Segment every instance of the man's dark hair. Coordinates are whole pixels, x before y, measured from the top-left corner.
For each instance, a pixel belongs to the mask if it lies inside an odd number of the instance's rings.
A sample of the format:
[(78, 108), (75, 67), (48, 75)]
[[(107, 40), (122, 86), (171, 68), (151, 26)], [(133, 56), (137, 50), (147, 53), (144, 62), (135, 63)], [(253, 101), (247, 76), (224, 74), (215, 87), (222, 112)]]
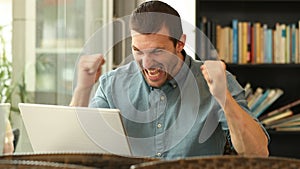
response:
[(173, 8), (167, 4), (163, 2), (159, 1), (149, 1), (143, 3), (137, 8), (132, 12), (130, 19), (130, 29), (142, 34), (151, 34), (156, 33), (164, 26), (168, 29), (170, 38), (173, 42), (175, 46), (181, 37), (183, 33), (181, 21), (179, 13)]

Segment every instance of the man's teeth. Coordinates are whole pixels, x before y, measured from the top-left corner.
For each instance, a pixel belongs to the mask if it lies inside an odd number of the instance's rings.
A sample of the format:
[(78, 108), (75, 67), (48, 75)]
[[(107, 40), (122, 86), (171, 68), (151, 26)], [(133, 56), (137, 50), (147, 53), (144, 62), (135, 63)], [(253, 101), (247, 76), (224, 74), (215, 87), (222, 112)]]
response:
[(148, 74), (151, 76), (155, 76), (159, 75), (160, 72), (159, 69), (150, 69), (152, 70), (148, 70)]

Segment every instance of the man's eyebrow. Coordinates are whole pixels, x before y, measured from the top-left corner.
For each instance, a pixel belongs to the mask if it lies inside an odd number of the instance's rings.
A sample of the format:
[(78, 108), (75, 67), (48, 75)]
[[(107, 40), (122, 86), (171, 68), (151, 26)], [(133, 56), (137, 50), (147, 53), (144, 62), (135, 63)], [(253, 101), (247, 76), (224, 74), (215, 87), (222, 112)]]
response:
[(133, 50), (138, 51), (140, 51), (137, 47), (133, 46), (132, 45)]
[[(165, 47), (157, 47), (149, 49), (146, 51), (153, 52), (157, 50), (165, 50)], [(134, 51), (142, 51), (133, 45), (132, 47)]]

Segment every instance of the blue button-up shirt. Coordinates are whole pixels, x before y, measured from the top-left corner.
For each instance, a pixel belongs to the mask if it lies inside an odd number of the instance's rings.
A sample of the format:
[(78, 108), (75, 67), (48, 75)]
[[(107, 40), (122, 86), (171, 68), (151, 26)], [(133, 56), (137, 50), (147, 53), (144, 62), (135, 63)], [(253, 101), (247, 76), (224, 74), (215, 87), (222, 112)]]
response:
[[(185, 55), (184, 63), (178, 74), (171, 80), (167, 82), (160, 88), (155, 88), (151, 87), (146, 83), (137, 63), (133, 61), (128, 64), (118, 68), (101, 76), (99, 86), (95, 94), (90, 103), (90, 107), (113, 108), (120, 109), (124, 126), (127, 133), (129, 142), (133, 155), (140, 156), (153, 156), (168, 159), (191, 156), (214, 155), (219, 155), (223, 154), (226, 139), (230, 139), (227, 123), (222, 109), (210, 92), (207, 84), (201, 72), (200, 67), (204, 62), (193, 60), (190, 56)], [(244, 90), (229, 72), (227, 72), (227, 85), (229, 90), (240, 106), (244, 109), (251, 115), (244, 97)]]

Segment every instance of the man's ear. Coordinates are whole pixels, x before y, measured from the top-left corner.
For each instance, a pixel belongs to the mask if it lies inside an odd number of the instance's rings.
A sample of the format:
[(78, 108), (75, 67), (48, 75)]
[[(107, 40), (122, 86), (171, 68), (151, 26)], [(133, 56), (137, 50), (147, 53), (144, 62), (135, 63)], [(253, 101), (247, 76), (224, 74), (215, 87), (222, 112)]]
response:
[(181, 52), (183, 49), (185, 45), (186, 40), (186, 36), (187, 35), (183, 34), (182, 35), (176, 46), (176, 50), (177, 52)]

